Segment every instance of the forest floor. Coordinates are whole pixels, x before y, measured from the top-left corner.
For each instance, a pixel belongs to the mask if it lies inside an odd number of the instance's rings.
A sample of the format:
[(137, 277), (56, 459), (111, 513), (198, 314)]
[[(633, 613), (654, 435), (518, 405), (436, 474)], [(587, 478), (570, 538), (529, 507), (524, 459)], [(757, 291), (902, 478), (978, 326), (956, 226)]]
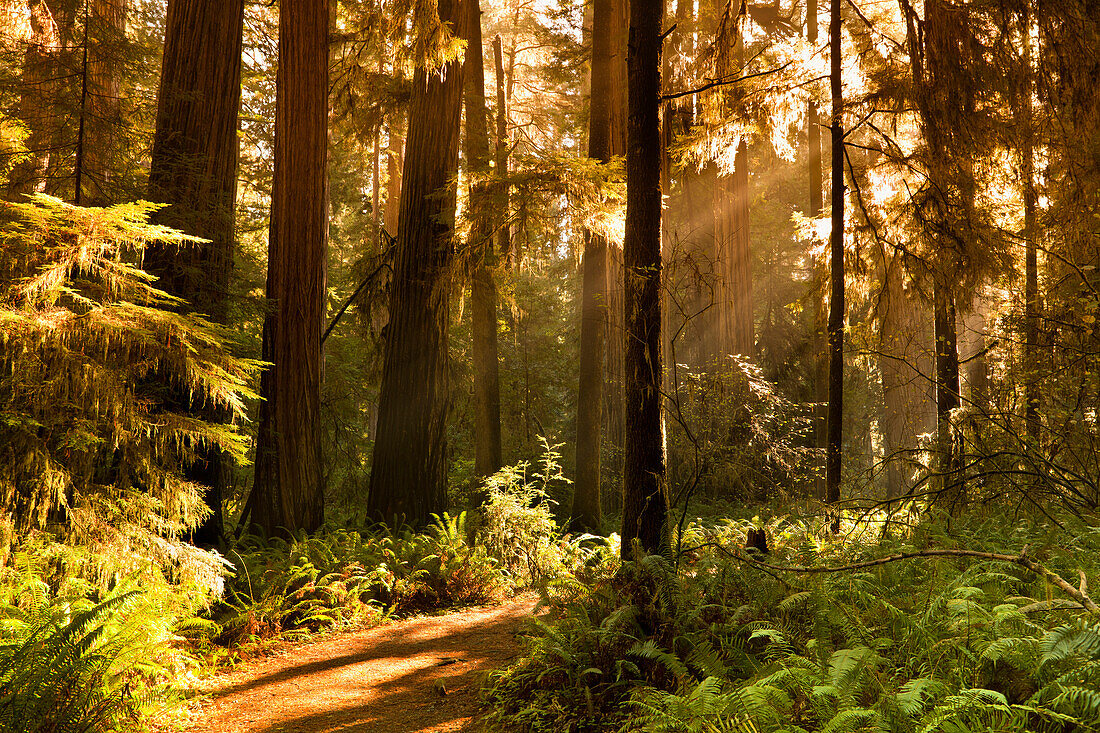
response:
[(357, 632), (341, 633), (315, 641), (286, 646), (272, 656), (250, 662), (203, 682), (201, 690), (209, 696), (193, 707), (186, 733), (395, 733), (472, 731), (479, 706), (478, 692), (488, 672), (506, 665), (520, 653), (516, 634), (532, 614), (537, 598), (529, 593), (500, 606), (471, 608), (443, 615), (419, 617)]

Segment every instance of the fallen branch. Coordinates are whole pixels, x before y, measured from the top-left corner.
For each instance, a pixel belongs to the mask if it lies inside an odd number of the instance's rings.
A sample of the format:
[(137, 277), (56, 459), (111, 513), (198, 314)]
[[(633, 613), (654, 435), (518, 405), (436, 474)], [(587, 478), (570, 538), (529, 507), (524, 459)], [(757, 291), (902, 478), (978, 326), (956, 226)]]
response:
[(840, 566), (809, 567), (803, 566), (782, 566), (768, 563), (742, 552), (730, 553), (735, 557), (758, 567), (779, 571), (807, 574), (844, 572), (873, 567), (911, 558), (944, 556), (969, 557), (1013, 563), (1030, 571), (1046, 579), (1092, 614), (1100, 615), (1100, 607), (1088, 594), (1087, 579), (1083, 571), (1079, 570), (1080, 586), (1076, 588), (1058, 574), (1026, 556), (1028, 546), (1024, 546), (1019, 555), (1014, 555), (959, 549), (935, 549), (896, 554), (877, 559)]

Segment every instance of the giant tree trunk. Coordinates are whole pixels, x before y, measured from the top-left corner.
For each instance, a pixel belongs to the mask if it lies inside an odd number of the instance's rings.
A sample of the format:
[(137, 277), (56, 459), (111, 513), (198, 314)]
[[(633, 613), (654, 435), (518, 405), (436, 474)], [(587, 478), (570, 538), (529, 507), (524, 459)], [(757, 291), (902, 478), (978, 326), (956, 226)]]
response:
[[(219, 323), (226, 323), (229, 276), (233, 254), (238, 151), (237, 120), (241, 95), (241, 60), (243, 16), (243, 0), (172, 0), (168, 8), (156, 127), (151, 159), (149, 200), (170, 205), (156, 214), (156, 222), (211, 241), (184, 248), (151, 246), (146, 252), (145, 269), (159, 277), (158, 286), (186, 300), (188, 305)], [(204, 498), (213, 513), (193, 535), (198, 544), (216, 544), (222, 535), (221, 501), (226, 479), (221, 454), (211, 449), (188, 472), (188, 478), (208, 487)], [(207, 417), (218, 417), (200, 406), (194, 408)]]
[(622, 545), (623, 559), (632, 559), (635, 539), (643, 552), (668, 553), (668, 499), (665, 472), (665, 451), (661, 404), (662, 375), (661, 294), (662, 261), (661, 256), (661, 140), (659, 119), (661, 34), (664, 11), (663, 0), (631, 0), (628, 49), (628, 85), (627, 206), (624, 251), (625, 396), (626, 430), (625, 434)]
[[(625, 385), (623, 301), (624, 294), (622, 249), (609, 242), (607, 257), (607, 290), (605, 312), (607, 318), (605, 343), (603, 405), (603, 453), (621, 456), (625, 439), (624, 383)], [(626, 0), (611, 0), (611, 18), (609, 133), (609, 154), (613, 156), (626, 155), (627, 119), (627, 33), (629, 14)]]
[[(598, 533), (602, 522), (601, 485), (601, 427), (604, 392), (604, 354), (606, 330), (608, 243), (601, 233), (590, 231), (585, 234), (581, 315), (579, 380), (576, 434), (576, 470), (571, 518), (576, 529)], [(610, 159), (611, 80), (613, 0), (595, 0), (593, 9), (589, 136), (589, 158), (607, 163)]]
[[(384, 361), (380, 392), (378, 435), (375, 443), (367, 508), (370, 517), (424, 527), (432, 514), (445, 510), (447, 497), (446, 422), (449, 405), (449, 386), (447, 357), (453, 245), (454, 192), (445, 190), (457, 171), (463, 68), (458, 61), (449, 63), (442, 72), (420, 68), (414, 75), (402, 181), (400, 219), (390, 303), (390, 320), (384, 347)], [(464, 36), (466, 8), (462, 0), (440, 0), (440, 19), (457, 27), (459, 37)]]
[(261, 414), (257, 443), (255, 481), (250, 501), (252, 522), (271, 534), (279, 529), (316, 531), (323, 522), (323, 492), (320, 449), (321, 330), (324, 313), (327, 210), (328, 0), (298, 0), (280, 6), (275, 143), (275, 162), (267, 285), (267, 295), (271, 309), (264, 321), (263, 358), (272, 363), (261, 378)]
[(495, 204), (492, 185), (485, 179), (490, 173), (490, 153), (484, 81), (484, 68), (479, 0), (468, 0), (468, 22), (469, 34), (465, 64), (466, 156), (474, 182), (470, 187), (469, 200), (472, 223), (469, 239), (471, 266), (472, 354), (474, 373), (475, 472), (483, 478), (500, 470), (502, 464), (497, 320), (497, 292), (494, 274), (496, 255), (494, 251), (493, 233), (500, 217), (494, 215)]

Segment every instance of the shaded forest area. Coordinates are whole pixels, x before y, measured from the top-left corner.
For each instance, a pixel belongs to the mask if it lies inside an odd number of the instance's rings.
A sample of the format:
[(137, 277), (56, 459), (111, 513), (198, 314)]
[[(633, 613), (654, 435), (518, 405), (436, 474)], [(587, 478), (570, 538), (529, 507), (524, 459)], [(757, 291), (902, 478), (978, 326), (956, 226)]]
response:
[(192, 677), (238, 661), (272, 640), (380, 623), (390, 616), (495, 601), (533, 586), (551, 613), (532, 627), (526, 654), (486, 682), (487, 730), (1080, 731), (1100, 729), (1100, 610), (1088, 591), (1100, 572), (1100, 93), (1100, 5), (1090, 0), (396, 0), (0, 0), (0, 729), (16, 731), (138, 729), (178, 708)]

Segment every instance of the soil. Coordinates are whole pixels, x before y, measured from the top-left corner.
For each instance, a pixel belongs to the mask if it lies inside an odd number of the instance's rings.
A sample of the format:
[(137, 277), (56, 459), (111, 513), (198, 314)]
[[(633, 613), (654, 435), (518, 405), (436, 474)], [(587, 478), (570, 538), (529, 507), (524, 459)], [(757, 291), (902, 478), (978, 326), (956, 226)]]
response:
[(537, 599), (524, 595), (502, 606), (466, 609), (445, 615), (415, 618), (364, 631), (341, 634), (284, 649), (273, 656), (250, 663), (208, 681), (202, 688), (211, 696), (196, 706), (187, 733), (393, 733), (473, 731), (480, 704), (478, 694), (488, 672), (506, 665), (520, 653), (516, 636), (532, 613)]

